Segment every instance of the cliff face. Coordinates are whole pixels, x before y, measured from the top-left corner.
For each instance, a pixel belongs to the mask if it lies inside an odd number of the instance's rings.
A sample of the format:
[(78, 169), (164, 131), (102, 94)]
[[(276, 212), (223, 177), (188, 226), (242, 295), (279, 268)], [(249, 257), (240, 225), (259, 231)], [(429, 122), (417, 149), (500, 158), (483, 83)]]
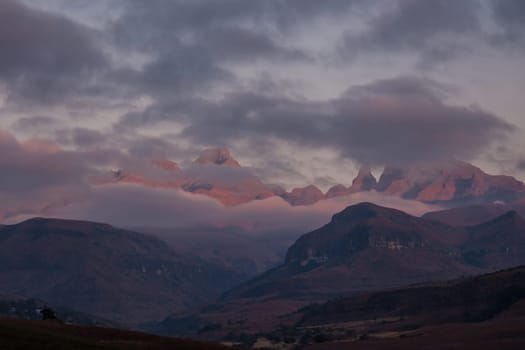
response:
[(415, 166), (404, 168), (386, 166), (378, 182), (369, 168), (365, 166), (361, 168), (349, 187), (339, 184), (332, 187), (324, 194), (314, 185), (294, 189), (288, 192), (265, 183), (251, 172), (250, 168), (242, 168), (226, 148), (213, 148), (204, 150), (188, 169), (180, 169), (177, 163), (164, 159), (152, 160), (151, 166), (139, 171), (132, 171), (125, 169), (115, 171), (109, 179), (96, 179), (97, 183), (102, 184), (111, 182), (130, 183), (150, 187), (178, 189), (211, 197), (228, 206), (233, 206), (278, 195), (292, 205), (311, 205), (321, 200), (350, 195), (358, 192), (375, 191), (389, 195), (430, 203), (437, 203), (454, 206), (468, 204), (486, 204), (498, 201), (508, 203), (525, 197), (525, 184), (509, 176), (496, 176), (487, 174), (480, 169), (468, 163), (457, 161), (431, 166)]
[(315, 203), (325, 198), (325, 197), (321, 190), (314, 186), (315, 185), (311, 185), (303, 188), (296, 188), (289, 192), (283, 194), (281, 197), (292, 205), (310, 205)]
[(397, 210), (382, 207), (369, 203), (362, 203), (347, 208), (334, 216), (328, 224), (299, 238), (288, 250), (284, 264), (271, 271), (232, 290), (226, 296), (227, 300), (239, 298), (257, 298), (268, 296), (287, 298), (319, 298), (364, 290), (377, 289), (422, 282), (443, 280), (465, 275), (482, 273), (525, 264), (525, 222), (514, 212), (510, 212), (487, 223), (471, 227), (454, 227), (438, 222), (412, 216)]
[(395, 195), (405, 198), (434, 203), (439, 202), (453, 202), (472, 201), (487, 202), (499, 200), (505, 202), (514, 200), (525, 193), (525, 184), (509, 176), (497, 176), (489, 175), (471, 164), (455, 161), (441, 166), (417, 167), (405, 169), (386, 167), (377, 186), (377, 190), (386, 194)]

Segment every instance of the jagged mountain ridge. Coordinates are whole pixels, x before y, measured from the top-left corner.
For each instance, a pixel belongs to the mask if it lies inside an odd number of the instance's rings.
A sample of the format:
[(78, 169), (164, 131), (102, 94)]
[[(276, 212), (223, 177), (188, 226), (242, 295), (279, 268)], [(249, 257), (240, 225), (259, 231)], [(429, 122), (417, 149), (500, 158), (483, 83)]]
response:
[(225, 205), (232, 206), (276, 196), (282, 198), (292, 205), (312, 205), (322, 200), (348, 195), (359, 192), (374, 191), (388, 195), (430, 203), (454, 206), (469, 204), (485, 204), (497, 201), (508, 203), (525, 197), (525, 184), (509, 176), (489, 175), (473, 165), (459, 161), (454, 161), (440, 165), (414, 166), (405, 168), (386, 166), (378, 181), (374, 176), (369, 167), (363, 165), (349, 187), (342, 184), (335, 185), (325, 193), (313, 185), (286, 191), (279, 187), (264, 183), (248, 169), (242, 167), (226, 148), (211, 148), (203, 151), (189, 169), (181, 169), (176, 162), (164, 159), (153, 160), (151, 174), (122, 170), (115, 171), (111, 177), (96, 181), (100, 183), (133, 183), (149, 187), (171, 188), (208, 196), (216, 199)]

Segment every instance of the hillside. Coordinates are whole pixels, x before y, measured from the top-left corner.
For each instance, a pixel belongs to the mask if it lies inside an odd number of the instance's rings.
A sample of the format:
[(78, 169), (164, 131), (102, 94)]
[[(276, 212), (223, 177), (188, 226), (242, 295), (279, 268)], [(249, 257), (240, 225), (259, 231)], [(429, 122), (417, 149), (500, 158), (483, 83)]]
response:
[[(328, 224), (302, 236), (290, 247), (283, 264), (236, 287), (224, 294), (221, 300), (203, 309), (198, 313), (183, 317), (172, 316), (150, 329), (164, 334), (186, 334), (209, 339), (216, 339), (231, 333), (270, 332), (298, 309), (312, 302), (321, 302), (334, 298), (390, 289), (420, 283), (435, 282), (476, 275), (525, 264), (525, 221), (512, 211), (484, 224), (466, 227), (454, 227), (438, 222), (412, 216), (400, 211), (367, 203), (362, 203), (347, 208), (334, 216)], [(193, 324), (190, 328), (184, 327), (188, 324)]]
[(237, 283), (241, 277), (237, 273), (229, 271), (221, 265), (213, 264), (200, 259), (179, 254), (162, 241), (151, 236), (115, 228), (108, 225), (88, 222), (48, 219), (32, 219), (16, 225), (5, 226), (0, 231), (0, 291), (5, 294), (12, 294), (45, 300), (53, 305), (61, 306), (99, 316), (124, 324), (134, 324), (162, 318), (171, 313), (185, 311), (212, 300), (227, 288)]
[(176, 349), (199, 350), (228, 349), (228, 347), (212, 344), (195, 342), (190, 340), (162, 337), (135, 332), (106, 328), (72, 326), (50, 321), (35, 321), (4, 319), (0, 319), (0, 329), (1, 349), (6, 350), (67, 350), (71, 349), (80, 350), (93, 350), (97, 349), (106, 350), (159, 350)]

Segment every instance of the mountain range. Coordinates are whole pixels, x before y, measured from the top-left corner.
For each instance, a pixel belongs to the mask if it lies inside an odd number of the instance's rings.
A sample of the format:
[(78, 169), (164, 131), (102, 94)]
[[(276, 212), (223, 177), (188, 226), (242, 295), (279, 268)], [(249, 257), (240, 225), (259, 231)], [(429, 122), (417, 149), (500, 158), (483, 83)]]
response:
[(210, 339), (217, 339), (231, 332), (269, 331), (276, 328), (286, 315), (292, 314), (302, 306), (332, 298), (400, 287), (417, 283), (426, 283), (476, 275), (525, 264), (525, 221), (514, 211), (510, 211), (488, 222), (473, 226), (452, 226), (438, 221), (411, 216), (401, 211), (366, 203), (351, 206), (333, 216), (328, 224), (302, 236), (289, 248), (283, 264), (233, 288), (224, 294), (219, 301), (203, 309), (198, 313), (182, 317), (172, 316), (160, 323), (153, 330), (166, 334), (191, 334), (191, 330), (180, 328), (184, 324), (192, 324), (192, 329), (206, 329), (214, 325), (216, 330), (198, 335)]
[(115, 228), (109, 225), (89, 222), (36, 218), (14, 225), (7, 225), (0, 229), (0, 289), (2, 293), (44, 300), (58, 307), (63, 307), (109, 319), (124, 325), (133, 325), (150, 320), (160, 319), (173, 312), (182, 312), (215, 299), (221, 292), (243, 280), (245, 276), (222, 265), (210, 262), (197, 257), (176, 252), (166, 243), (152, 236)]
[(216, 199), (227, 206), (233, 206), (252, 201), (276, 196), (282, 198), (292, 205), (310, 205), (322, 200), (348, 195), (358, 192), (374, 191), (388, 195), (430, 203), (442, 204), (452, 206), (495, 202), (510, 203), (525, 196), (525, 184), (509, 176), (487, 174), (477, 167), (463, 161), (452, 161), (438, 165), (424, 165), (405, 167), (386, 166), (378, 181), (374, 176), (369, 167), (362, 167), (349, 186), (337, 184), (324, 193), (314, 185), (298, 188), (286, 191), (282, 187), (263, 183), (250, 169), (242, 167), (226, 148), (211, 148), (203, 151), (188, 169), (181, 169), (178, 164), (170, 160), (154, 160), (147, 174), (124, 169), (116, 170), (108, 177), (97, 178), (98, 184), (117, 183), (132, 183), (144, 186), (177, 189), (192, 193), (205, 195)]
[(398, 210), (382, 207), (369, 203), (362, 203), (347, 208), (334, 216), (328, 224), (299, 238), (288, 250), (284, 264), (228, 292), (224, 298), (283, 297), (312, 297), (336, 295), (363, 290), (379, 289), (425, 281), (450, 279), (461, 275), (470, 275), (525, 264), (525, 222), (515, 211), (511, 211), (489, 222), (475, 226), (459, 227), (412, 216)]
[[(14, 304), (18, 317), (25, 305), (35, 309), (44, 301), (63, 310), (72, 310), (69, 315), (84, 322), (111, 322), (128, 327), (138, 327), (161, 334), (191, 336), (206, 340), (225, 340), (230, 332), (236, 340), (251, 332), (273, 332), (284, 319), (307, 314), (296, 311), (313, 302), (323, 302), (329, 299), (398, 288), (419, 283), (431, 283), (476, 275), (525, 264), (525, 221), (513, 207), (520, 208), (518, 200), (511, 205), (490, 204), (449, 209), (416, 217), (395, 209), (364, 203), (350, 206), (338, 213), (325, 225), (301, 236), (289, 247), (282, 263), (250, 279), (256, 273), (269, 267), (268, 262), (276, 259), (264, 253), (257, 257), (250, 257), (260, 243), (254, 240), (238, 242), (235, 233), (221, 244), (222, 232), (205, 246), (208, 235), (204, 235), (191, 245), (195, 233), (188, 232), (186, 238), (168, 239), (172, 231), (156, 232), (167, 241), (152, 236), (95, 222), (35, 218), (17, 224), (0, 226), (0, 291), (4, 294), (21, 296), (14, 299), (4, 299), (4, 313), (9, 313)], [(248, 248), (244, 255), (214, 253), (222, 245), (227, 252)], [(372, 183), (364, 170), (355, 184)], [(224, 259), (229, 255), (242, 257), (239, 261)], [(197, 254), (200, 245), (203, 251)]]

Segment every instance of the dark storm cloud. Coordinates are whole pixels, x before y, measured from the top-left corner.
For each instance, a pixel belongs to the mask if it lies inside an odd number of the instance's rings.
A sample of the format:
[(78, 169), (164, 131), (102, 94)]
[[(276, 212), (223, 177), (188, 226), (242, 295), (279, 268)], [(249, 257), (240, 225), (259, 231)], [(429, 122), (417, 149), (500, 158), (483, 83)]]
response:
[(505, 44), (518, 45), (525, 49), (525, 2), (520, 0), (491, 0), (494, 20), (501, 26), (503, 33), (495, 38), (496, 43), (501, 43)]
[(131, 123), (137, 125), (171, 120), (189, 125), (182, 131), (182, 136), (196, 143), (229, 145), (241, 140), (257, 140), (263, 136), (311, 147), (331, 147), (345, 156), (361, 163), (377, 164), (443, 161), (451, 158), (470, 159), (478, 154), (495, 141), (503, 138), (515, 128), (494, 115), (475, 107), (461, 107), (447, 104), (444, 98), (454, 90), (431, 80), (413, 77), (401, 77), (396, 79), (379, 80), (367, 85), (351, 87), (338, 99), (326, 101), (301, 100), (246, 92), (233, 94), (218, 102), (199, 100), (180, 101), (151, 107), (142, 118), (139, 114), (122, 119), (123, 124)]
[(109, 26), (116, 46), (124, 51), (128, 50), (132, 52), (138, 50), (151, 58), (140, 70), (123, 70), (115, 73), (115, 79), (124, 85), (133, 87), (137, 93), (146, 94), (158, 99), (172, 98), (174, 94), (191, 94), (195, 92), (202, 93), (221, 84), (237, 84), (236, 78), (232, 68), (225, 68), (225, 64), (251, 63), (263, 60), (277, 61), (283, 63), (312, 61), (314, 58), (288, 41), (277, 40), (278, 36), (286, 37), (285, 32), (296, 26), (308, 24), (310, 20), (325, 15), (341, 15), (352, 5), (352, 1), (331, 0), (326, 2), (287, 0), (257, 1), (229, 0), (219, 2), (206, 0), (188, 1), (169, 1), (157, 0), (146, 3), (139, 1), (125, 1), (123, 15)]
[[(343, 153), (363, 163), (371, 162), (377, 164), (443, 161), (454, 157), (469, 160), (477, 155), (495, 141), (502, 139), (515, 128), (493, 114), (474, 107), (466, 107), (449, 105), (442, 98), (443, 93), (447, 88), (427, 79), (406, 77), (397, 79), (381, 80), (364, 87), (351, 88), (337, 103), (340, 119), (335, 130), (339, 131)], [(344, 137), (342, 130), (349, 130), (348, 137)]]
[(60, 144), (67, 145), (73, 145), (81, 149), (82, 149), (100, 146), (106, 144), (107, 138), (108, 136), (101, 132), (97, 130), (85, 128), (74, 128), (72, 129), (61, 129), (57, 131), (56, 135), (56, 139)]
[[(217, 1), (209, 0), (182, 1), (154, 0), (147, 3), (140, 1), (126, 1), (124, 14), (114, 25), (115, 37), (119, 43), (126, 46), (146, 48), (162, 49), (167, 43), (179, 40), (183, 37), (190, 40), (192, 35), (196, 35), (198, 39), (204, 39), (206, 34), (213, 35), (216, 30), (227, 30), (232, 36), (231, 55), (235, 55), (237, 51), (243, 55), (259, 43), (258, 49), (260, 54), (266, 48), (268, 53), (272, 54), (276, 51), (287, 49), (278, 46), (269, 35), (269, 30), (287, 31), (299, 25), (308, 25), (313, 19), (328, 15), (337, 16), (344, 15), (353, 4), (361, 1), (337, 0), (318, 1), (312, 0), (280, 0), (258, 1), (232, 0)], [(246, 41), (246, 36), (257, 37), (256, 43)]]
[(33, 131), (51, 130), (57, 127), (60, 123), (58, 119), (48, 116), (34, 116), (30, 117), (24, 117), (19, 119), (12, 124), (12, 128), (18, 131)]
[(97, 46), (88, 30), (65, 17), (31, 9), (14, 0), (5, 0), (0, 2), (0, 79), (8, 85), (10, 98), (24, 98), (30, 101), (58, 101), (63, 102), (63, 98), (76, 92), (89, 91), (89, 82), (95, 72), (106, 66), (106, 59)]
[(214, 60), (209, 56), (207, 51), (203, 51), (199, 48), (195, 47), (179, 47), (170, 52), (164, 54), (153, 61), (147, 64), (139, 71), (124, 71), (118, 78), (119, 82), (133, 87), (137, 93), (143, 93), (158, 98), (167, 97), (168, 99), (181, 94), (189, 95), (197, 91), (202, 93), (219, 83), (235, 81), (232, 73), (218, 66)]
[(358, 34), (351, 32), (346, 33), (341, 43), (341, 52), (346, 56), (381, 51), (392, 53), (401, 52), (419, 52), (423, 63), (448, 59), (454, 56), (458, 50), (464, 50), (458, 39), (470, 34), (479, 33), (480, 29), (479, 12), (481, 8), (481, 2), (474, 0), (453, 1), (443, 0), (431, 0), (427, 1), (413, 0), (382, 1), (382, 11), (379, 15), (371, 17), (368, 22), (368, 29), (362, 33)]
[(0, 192), (12, 192), (16, 193), (29, 192), (45, 187), (62, 186), (73, 183), (81, 183), (80, 179), (84, 176), (86, 169), (81, 160), (72, 153), (55, 151), (56, 146), (45, 141), (36, 140), (28, 141), (22, 143), (17, 140), (10, 133), (0, 130), (0, 170)]
[(517, 163), (517, 166), (516, 166), (518, 170), (521, 170), (525, 171), (525, 159), (521, 160)]

